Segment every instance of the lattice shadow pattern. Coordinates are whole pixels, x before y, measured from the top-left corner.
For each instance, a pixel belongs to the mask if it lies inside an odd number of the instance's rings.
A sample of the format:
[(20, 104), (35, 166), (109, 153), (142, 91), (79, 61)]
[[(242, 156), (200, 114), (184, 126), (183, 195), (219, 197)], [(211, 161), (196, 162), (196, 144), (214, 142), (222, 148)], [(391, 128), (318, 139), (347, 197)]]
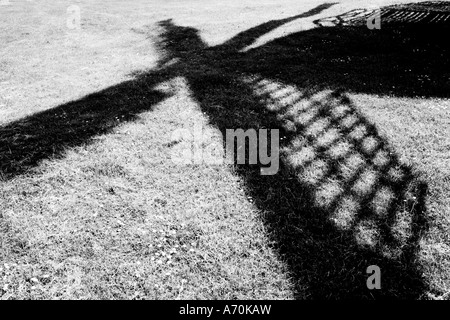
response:
[(450, 4), (445, 1), (431, 1), (422, 3), (397, 5), (380, 8), (360, 9), (356, 9), (338, 16), (324, 18), (315, 21), (315, 23), (321, 26), (361, 26), (366, 24), (368, 20), (378, 17), (383, 25), (414, 24), (445, 26), (450, 26)]

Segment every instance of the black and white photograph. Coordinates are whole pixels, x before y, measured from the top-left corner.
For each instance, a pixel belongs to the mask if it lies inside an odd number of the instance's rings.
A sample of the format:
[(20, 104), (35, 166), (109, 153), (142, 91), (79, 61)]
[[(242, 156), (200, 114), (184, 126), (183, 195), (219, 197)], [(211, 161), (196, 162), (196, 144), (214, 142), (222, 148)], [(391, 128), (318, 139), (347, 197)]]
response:
[(169, 312), (175, 315), (213, 318), (223, 316), (275, 316), (288, 301), (323, 301), (450, 300), (450, 1), (389, 0), (0, 0), (0, 300), (122, 300), (171, 301)]

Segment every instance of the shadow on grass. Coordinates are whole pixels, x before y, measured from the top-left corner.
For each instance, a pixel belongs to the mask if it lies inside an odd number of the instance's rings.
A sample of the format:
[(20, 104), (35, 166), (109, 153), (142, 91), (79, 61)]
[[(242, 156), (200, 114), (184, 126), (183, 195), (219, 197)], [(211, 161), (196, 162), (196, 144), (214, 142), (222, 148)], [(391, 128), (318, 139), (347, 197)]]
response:
[(0, 179), (9, 179), (17, 175), (22, 174), (35, 167), (44, 159), (61, 157), (66, 149), (84, 144), (94, 136), (107, 133), (123, 121), (134, 121), (139, 113), (149, 110), (157, 103), (165, 99), (168, 95), (152, 88), (158, 83), (147, 81), (132, 80), (89, 95), (79, 100), (62, 105), (56, 108), (44, 111), (0, 127)]
[[(283, 137), (280, 170), (274, 176), (261, 176), (259, 165), (240, 165), (235, 168), (243, 180), (248, 194), (255, 200), (276, 250), (289, 267), (297, 298), (347, 299), (398, 298), (421, 298), (428, 289), (416, 256), (419, 241), (427, 227), (425, 201), (427, 185), (419, 179), (411, 168), (401, 163), (387, 140), (379, 135), (376, 126), (365, 118), (348, 96), (347, 92), (403, 96), (448, 97), (448, 45), (441, 29), (431, 26), (386, 26), (381, 30), (368, 30), (365, 26), (318, 28), (291, 35), (247, 51), (241, 51), (264, 34), (290, 21), (315, 15), (332, 4), (325, 4), (309, 12), (286, 19), (271, 21), (241, 33), (220, 46), (209, 47), (203, 42), (196, 29), (177, 26), (169, 20), (159, 23), (162, 29), (160, 47), (163, 58), (158, 70), (139, 74), (134, 80), (86, 97), (81, 100), (38, 114), (0, 128), (0, 156), (4, 177), (9, 178), (37, 165), (40, 160), (57, 156), (65, 148), (85, 143), (94, 135), (105, 133), (123, 119), (130, 122), (140, 112), (150, 109), (166, 96), (153, 88), (159, 83), (180, 76), (186, 79), (195, 98), (211, 123), (225, 133), (225, 129), (279, 129)], [(366, 286), (366, 267), (376, 265), (382, 269), (382, 289), (369, 291)]]

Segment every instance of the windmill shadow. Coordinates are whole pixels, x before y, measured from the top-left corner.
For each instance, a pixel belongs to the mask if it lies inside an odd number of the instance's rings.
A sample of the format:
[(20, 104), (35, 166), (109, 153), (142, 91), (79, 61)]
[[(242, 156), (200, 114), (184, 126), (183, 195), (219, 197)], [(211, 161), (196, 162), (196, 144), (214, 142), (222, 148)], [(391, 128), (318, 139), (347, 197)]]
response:
[[(313, 16), (333, 5), (324, 4), (308, 12), (285, 19), (270, 21), (243, 32), (221, 45), (210, 47), (203, 42), (197, 29), (177, 26), (170, 20), (162, 21), (159, 45), (162, 57), (157, 70), (136, 74), (135, 79), (104, 90), (81, 99), (0, 127), (0, 161), (4, 179), (9, 179), (37, 166), (41, 160), (61, 156), (64, 149), (89, 142), (93, 136), (110, 132), (120, 121), (133, 121), (139, 113), (148, 110), (168, 96), (156, 89), (157, 84), (180, 76), (186, 79), (194, 98), (213, 126), (225, 133), (226, 129), (279, 129), (282, 137), (280, 170), (274, 176), (261, 176), (259, 165), (236, 165), (236, 171), (242, 178), (247, 193), (259, 209), (275, 251), (287, 265), (297, 298), (344, 299), (401, 298), (420, 298), (429, 290), (417, 258), (419, 241), (428, 228), (425, 202), (427, 186), (410, 167), (401, 162), (387, 139), (380, 135), (375, 124), (369, 121), (349, 97), (348, 92), (401, 96), (447, 97), (446, 82), (440, 82), (446, 75), (448, 45), (442, 38), (428, 36), (434, 27), (417, 29), (411, 27), (384, 28), (377, 33), (364, 27), (344, 27), (318, 28), (293, 34), (244, 52), (244, 48), (266, 33), (291, 21)], [(382, 269), (382, 290), (368, 290), (366, 268), (375, 264)], [(423, 73), (434, 78), (421, 83), (416, 77)], [(414, 69), (405, 75), (402, 67)]]
[[(253, 129), (266, 128), (279, 129), (283, 138), (280, 172), (273, 176), (260, 176), (260, 166), (238, 165), (236, 170), (244, 180), (246, 191), (261, 211), (272, 241), (283, 260), (287, 262), (296, 290), (297, 298), (367, 299), (378, 298), (422, 298), (428, 288), (417, 259), (418, 242), (427, 229), (426, 205), (427, 184), (419, 178), (412, 168), (401, 162), (390, 144), (351, 100), (347, 92), (402, 96), (448, 97), (444, 82), (420, 83), (413, 74), (401, 79), (389, 60), (386, 64), (381, 58), (388, 54), (395, 61), (429, 75), (447, 63), (436, 49), (447, 52), (448, 46), (442, 39), (429, 37), (426, 33), (435, 30), (433, 25), (418, 33), (415, 26), (386, 27), (379, 33), (360, 27), (318, 28), (285, 37), (242, 53), (243, 48), (253, 43), (257, 38), (290, 19), (269, 22), (244, 32), (222, 45), (208, 48), (193, 28), (176, 26), (169, 20), (162, 22), (161, 49), (166, 61), (176, 61), (202, 110), (213, 124), (225, 135), (226, 129)], [(371, 265), (378, 265), (384, 274), (382, 290), (368, 291), (366, 268)], [(404, 55), (412, 47), (420, 49), (420, 55)], [(417, 64), (419, 58), (426, 58), (427, 63)], [(406, 40), (398, 44), (398, 38), (406, 35)], [(398, 226), (406, 224), (407, 228), (400, 231)], [(448, 76), (441, 70), (438, 76)], [(350, 55), (350, 60), (342, 59)]]

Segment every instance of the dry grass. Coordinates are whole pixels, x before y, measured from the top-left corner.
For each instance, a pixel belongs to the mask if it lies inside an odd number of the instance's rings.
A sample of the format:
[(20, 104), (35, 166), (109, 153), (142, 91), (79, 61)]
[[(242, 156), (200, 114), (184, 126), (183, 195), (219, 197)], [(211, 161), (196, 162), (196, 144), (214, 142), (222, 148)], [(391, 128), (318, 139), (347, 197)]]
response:
[[(228, 2), (220, 5), (196, 1), (159, 1), (151, 6), (143, 1), (134, 1), (132, 7), (119, 1), (79, 1), (82, 12), (82, 30), (68, 30), (65, 25), (67, 4), (62, 1), (12, 2), (11, 6), (2, 6), (2, 22), (0, 70), (0, 295), (2, 299), (153, 299), (438, 298), (450, 291), (449, 204), (449, 105), (445, 82), (433, 80), (449, 75), (446, 63), (439, 68), (439, 50), (427, 48), (418, 56), (405, 56), (406, 50), (396, 46), (395, 37), (405, 37), (405, 48), (422, 43), (407, 31), (374, 35), (360, 30), (324, 29), (290, 33), (311, 28), (314, 20), (362, 6), (362, 2), (350, 1), (319, 7), (321, 1), (275, 3), (271, 1)], [(175, 165), (170, 156), (178, 141), (173, 140), (175, 130), (198, 126), (217, 132), (230, 128), (279, 128), (282, 132), (282, 168), (277, 176), (261, 177), (257, 166), (199, 165)], [(365, 286), (365, 270), (371, 263), (381, 266), (383, 291), (370, 293)], [(437, 62), (403, 74), (405, 68), (417, 57)], [(277, 20), (303, 13), (308, 13), (290, 20)], [(449, 49), (438, 41), (438, 49)], [(261, 28), (249, 29), (271, 20)]]

